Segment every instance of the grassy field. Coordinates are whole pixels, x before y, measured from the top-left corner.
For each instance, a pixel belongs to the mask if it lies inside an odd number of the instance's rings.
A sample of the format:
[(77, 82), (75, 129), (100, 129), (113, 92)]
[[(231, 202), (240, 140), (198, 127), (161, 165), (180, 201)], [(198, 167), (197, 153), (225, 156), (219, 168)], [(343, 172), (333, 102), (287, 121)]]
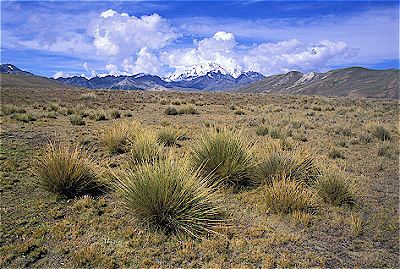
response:
[[(319, 267), (398, 268), (399, 258), (399, 121), (398, 100), (337, 98), (279, 95), (132, 91), (40, 88), (1, 88), (0, 211), (0, 267), (190, 267)], [(206, 222), (211, 229), (194, 237), (183, 236), (170, 227), (164, 229), (161, 223), (155, 228), (132, 210), (137, 199), (125, 200), (127, 194), (114, 187), (127, 176), (126, 167), (131, 167), (134, 183), (168, 173), (178, 178), (192, 189), (212, 188), (214, 193), (201, 192), (204, 207), (212, 203), (220, 212), (221, 222)], [(83, 194), (73, 198), (65, 198), (37, 186), (37, 163), (47, 155), (42, 150), (50, 142), (76, 147), (90, 160), (94, 173), (99, 174), (99, 180), (114, 186), (96, 195)], [(215, 169), (205, 176), (224, 184), (208, 186), (205, 182), (195, 182), (204, 171), (185, 170), (180, 165), (200, 152), (207, 138), (223, 133), (240, 148), (246, 157), (234, 166), (250, 168), (252, 173)], [(338, 201), (322, 190), (331, 190), (331, 178), (336, 185), (339, 177), (349, 186), (349, 197)], [(142, 140), (156, 146), (152, 164), (141, 165), (140, 144)], [(126, 135), (136, 137), (116, 146), (108, 138), (124, 127), (128, 125)], [(290, 159), (311, 162), (316, 172), (306, 175), (301, 165), (289, 170)], [(283, 192), (294, 189), (294, 202), (285, 200)], [(286, 161), (272, 169), (273, 156)], [(289, 201), (297, 206), (290, 210)], [(218, 216), (210, 213), (207, 218)]]

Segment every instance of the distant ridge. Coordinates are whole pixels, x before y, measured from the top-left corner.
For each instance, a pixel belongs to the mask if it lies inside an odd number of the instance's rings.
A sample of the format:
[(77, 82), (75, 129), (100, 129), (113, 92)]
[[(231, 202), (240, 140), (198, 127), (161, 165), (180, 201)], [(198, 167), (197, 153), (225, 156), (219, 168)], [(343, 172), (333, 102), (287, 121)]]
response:
[(92, 78), (78, 77), (57, 78), (57, 80), (64, 83), (72, 85), (97, 89), (103, 88), (108, 89), (141, 90), (151, 90), (155, 91), (164, 90), (189, 91), (231, 91), (236, 88), (258, 81), (265, 77), (261, 74), (256, 72), (246, 72), (236, 69), (227, 69), (216, 63), (211, 61), (202, 61), (197, 64), (187, 69), (182, 73), (178, 73), (166, 78), (162, 78), (158, 76), (146, 74), (138, 74), (130, 76), (123, 75), (119, 76), (96, 76)]
[(375, 70), (358, 67), (354, 67), (332, 70), (325, 73), (313, 72), (306, 74), (296, 71), (292, 71), (285, 74), (274, 75), (266, 77), (256, 72), (246, 72), (236, 73), (235, 77), (219, 68), (215, 70), (205, 70), (208, 72), (200, 72), (196, 71), (196, 75), (185, 76), (179, 76), (179, 80), (174, 81), (147, 74), (138, 74), (131, 76), (97, 76), (90, 79), (83, 77), (74, 77), (53, 79), (34, 75), (30, 72), (24, 71), (11, 64), (0, 64), (0, 87), (26, 87), (36, 88), (40, 87), (67, 88), (83, 87), (97, 89), (151, 90), (204, 91), (219, 91), (243, 93), (290, 94), (353, 97), (380, 98), (399, 99), (400, 88), (399, 83), (400, 69)]
[(18, 68), (12, 64), (6, 63), (8, 64), (1, 64), (0, 67), (0, 73), (5, 73), (21, 75), (33, 76), (33, 74), (29, 72), (25, 71), (22, 70)]
[(359, 97), (376, 98), (380, 98), (399, 99), (399, 81), (400, 69), (377, 70), (373, 70), (360, 67), (351, 67), (348, 68), (332, 70), (325, 73), (320, 73), (312, 72), (308, 74), (303, 74), (297, 71), (292, 71), (284, 74), (269, 76), (257, 82), (238, 88), (233, 92), (244, 93), (288, 94), (320, 95), (325, 96)]
[(0, 64), (0, 87), (9, 87), (32, 88), (77, 88), (74, 86), (65, 84), (53, 79), (50, 79), (45, 77), (37, 76), (29, 72), (22, 70), (11, 64)]

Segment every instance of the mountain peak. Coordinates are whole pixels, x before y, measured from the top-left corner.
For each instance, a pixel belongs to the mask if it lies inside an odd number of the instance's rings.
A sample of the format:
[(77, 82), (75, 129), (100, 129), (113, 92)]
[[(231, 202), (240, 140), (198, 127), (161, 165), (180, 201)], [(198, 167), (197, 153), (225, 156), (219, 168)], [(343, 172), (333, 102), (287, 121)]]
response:
[(243, 71), (236, 68), (224, 68), (219, 64), (215, 62), (207, 60), (203, 60), (194, 65), (190, 67), (185, 69), (182, 73), (175, 73), (168, 78), (173, 81), (186, 80), (190, 80), (194, 79), (198, 77), (204, 76), (210, 73), (220, 73), (224, 75), (229, 75), (237, 79), (243, 72)]
[(24, 71), (20, 69), (14, 65), (9, 63), (5, 63), (7, 64), (1, 64), (0, 67), (0, 73), (8, 73), (22, 75), (34, 75), (29, 72), (25, 71)]

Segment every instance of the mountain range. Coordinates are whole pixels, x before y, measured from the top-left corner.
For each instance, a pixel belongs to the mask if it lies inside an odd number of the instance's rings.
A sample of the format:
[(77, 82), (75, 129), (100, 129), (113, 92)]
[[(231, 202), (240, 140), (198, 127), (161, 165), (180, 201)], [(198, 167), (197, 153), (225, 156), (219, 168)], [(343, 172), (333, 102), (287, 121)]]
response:
[(104, 88), (105, 89), (143, 90), (165, 90), (188, 91), (230, 91), (236, 88), (247, 85), (265, 78), (262, 74), (255, 72), (245, 72), (235, 69), (229, 70), (224, 68), (218, 64), (210, 61), (203, 61), (185, 70), (181, 73), (176, 73), (169, 77), (163, 78), (157, 76), (146, 74), (138, 74), (130, 76), (123, 75), (119, 76), (96, 76), (92, 78), (87, 78), (78, 76), (65, 78), (58, 78), (57, 80), (63, 83), (78, 86), (96, 89)]
[(22, 70), (11, 64), (0, 64), (1, 87), (81, 87), (97, 89), (151, 90), (155, 91), (166, 90), (191, 91), (218, 91), (244, 93), (287, 94), (297, 94), (331, 96), (382, 98), (399, 99), (399, 79), (400, 69), (374, 70), (358, 67), (353, 67), (342, 69), (337, 69), (322, 73), (313, 72), (306, 74), (296, 71), (292, 71), (285, 74), (274, 75), (266, 77), (256, 72), (245, 72), (235, 69), (226, 70), (219, 65), (211, 62), (200, 62), (199, 64), (166, 78), (147, 74), (138, 74), (130, 76), (96, 76), (92, 78), (78, 77), (80, 76), (54, 79), (37, 76)]

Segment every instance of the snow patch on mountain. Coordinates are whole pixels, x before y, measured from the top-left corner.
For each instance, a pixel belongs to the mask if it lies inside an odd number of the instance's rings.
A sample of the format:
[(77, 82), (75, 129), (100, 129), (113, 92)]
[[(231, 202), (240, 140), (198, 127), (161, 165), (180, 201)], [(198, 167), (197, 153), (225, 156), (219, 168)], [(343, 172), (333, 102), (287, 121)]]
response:
[(235, 78), (235, 79), (239, 77), (244, 72), (236, 68), (225, 68), (221, 66), (221, 65), (217, 63), (212, 61), (205, 60), (200, 62), (186, 69), (181, 73), (175, 73), (168, 78), (169, 80), (174, 81), (187, 80), (191, 80), (199, 77), (204, 76), (210, 73), (220, 73), (224, 75), (229, 75)]

